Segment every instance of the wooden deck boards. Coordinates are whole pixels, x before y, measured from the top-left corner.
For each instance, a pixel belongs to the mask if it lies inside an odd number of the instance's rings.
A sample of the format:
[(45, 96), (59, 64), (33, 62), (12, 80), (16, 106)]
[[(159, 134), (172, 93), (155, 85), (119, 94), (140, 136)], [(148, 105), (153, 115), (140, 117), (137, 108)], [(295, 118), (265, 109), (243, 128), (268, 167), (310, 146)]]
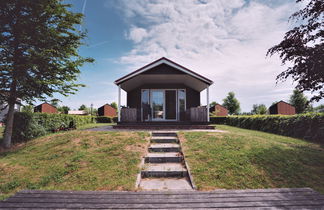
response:
[(209, 208), (238, 209), (324, 209), (324, 196), (309, 188), (302, 188), (290, 189), (270, 189), (248, 190), (220, 190), (204, 192), (195, 191), (163, 192), (125, 192), (103, 191), (51, 191), (29, 190), (20, 191), (13, 196), (4, 201), (0, 202), (0, 209), (86, 209), (205, 209)]

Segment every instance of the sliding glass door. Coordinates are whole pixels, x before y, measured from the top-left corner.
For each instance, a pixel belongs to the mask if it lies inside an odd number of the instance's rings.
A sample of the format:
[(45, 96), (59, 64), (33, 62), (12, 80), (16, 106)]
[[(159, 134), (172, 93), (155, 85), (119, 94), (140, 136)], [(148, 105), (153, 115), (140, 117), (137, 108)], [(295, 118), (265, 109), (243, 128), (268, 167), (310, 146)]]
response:
[(165, 120), (174, 121), (176, 120), (183, 121), (185, 117), (186, 101), (186, 93), (184, 89), (142, 89), (141, 94), (141, 113), (142, 121), (161, 121)]
[(151, 100), (152, 116), (152, 120), (163, 120), (164, 118), (165, 111), (164, 110), (165, 105), (164, 102), (164, 91), (162, 90), (151, 90)]

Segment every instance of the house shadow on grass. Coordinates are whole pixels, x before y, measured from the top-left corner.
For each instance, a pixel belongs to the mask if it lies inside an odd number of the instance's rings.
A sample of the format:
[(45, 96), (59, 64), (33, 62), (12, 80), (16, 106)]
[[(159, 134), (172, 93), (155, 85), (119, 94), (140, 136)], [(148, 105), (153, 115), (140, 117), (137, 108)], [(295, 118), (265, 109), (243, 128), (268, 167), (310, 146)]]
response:
[(287, 147), (271, 146), (267, 148), (256, 148), (248, 154), (248, 156), (252, 164), (263, 170), (267, 178), (267, 180), (272, 187), (279, 188), (298, 188), (309, 187), (323, 194), (324, 192), (324, 180), (323, 176), (324, 172), (324, 149), (321, 147), (313, 147), (297, 145), (290, 145)]

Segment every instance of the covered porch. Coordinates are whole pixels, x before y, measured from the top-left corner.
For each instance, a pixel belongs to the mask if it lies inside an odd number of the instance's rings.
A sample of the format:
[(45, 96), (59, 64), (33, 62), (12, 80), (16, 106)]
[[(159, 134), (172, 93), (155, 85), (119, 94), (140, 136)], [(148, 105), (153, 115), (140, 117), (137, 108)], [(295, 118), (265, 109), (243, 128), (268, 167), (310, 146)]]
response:
[[(206, 125), (209, 121), (209, 87), (214, 82), (166, 58), (161, 58), (115, 81), (115, 83), (118, 87), (118, 124), (130, 124), (134, 123), (149, 124), (193, 124), (201, 123)], [(125, 91), (127, 95), (127, 103), (126, 107), (121, 107), (121, 90)], [(206, 106), (201, 106), (200, 101), (200, 92), (206, 89)]]

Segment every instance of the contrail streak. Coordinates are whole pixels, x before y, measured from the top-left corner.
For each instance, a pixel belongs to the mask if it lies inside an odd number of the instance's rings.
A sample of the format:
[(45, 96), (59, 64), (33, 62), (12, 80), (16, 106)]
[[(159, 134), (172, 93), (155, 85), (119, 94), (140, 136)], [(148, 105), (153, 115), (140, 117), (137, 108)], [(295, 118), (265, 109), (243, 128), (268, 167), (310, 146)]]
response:
[[(84, 15), (85, 14), (85, 10), (87, 2), (87, 0), (84, 0), (84, 1), (81, 13)], [(82, 27), (81, 23), (79, 29), (81, 32)]]

